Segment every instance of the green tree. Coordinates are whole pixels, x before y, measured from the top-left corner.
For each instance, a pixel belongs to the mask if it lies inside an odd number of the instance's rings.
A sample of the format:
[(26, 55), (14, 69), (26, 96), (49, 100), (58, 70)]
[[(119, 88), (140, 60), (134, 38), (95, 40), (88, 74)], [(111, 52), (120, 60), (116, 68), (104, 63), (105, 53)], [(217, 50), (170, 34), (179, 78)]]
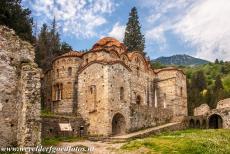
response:
[(215, 64), (219, 64), (219, 60), (217, 58), (215, 61)]
[(224, 89), (223, 86), (222, 81), (220, 75), (217, 75), (216, 79), (215, 80), (214, 90), (217, 91), (223, 89)]
[(26, 9), (22, 8), (21, 4), (21, 0), (1, 0), (0, 3), (0, 23), (1, 25), (5, 25), (10, 28), (14, 29), (17, 35), (19, 35), (19, 37), (25, 40), (30, 42), (34, 42), (35, 40), (32, 34), (33, 19), (30, 17), (31, 12), (27, 7)]
[(39, 67), (43, 68), (43, 69), (47, 67), (46, 64), (47, 59), (49, 52), (49, 43), (48, 32), (48, 28), (46, 24), (42, 24), (44, 25), (42, 27), (36, 43), (35, 52), (35, 60)]
[(130, 12), (128, 21), (126, 27), (124, 39), (123, 41), (124, 43), (127, 47), (129, 52), (135, 51), (139, 51), (144, 53), (145, 44), (145, 40), (144, 35), (142, 35), (141, 31), (141, 27), (139, 21), (139, 19), (136, 7), (133, 7)]
[(65, 53), (73, 50), (71, 46), (67, 43), (66, 42), (62, 42), (61, 45), (61, 54), (64, 54)]
[(55, 17), (51, 25), (51, 29), (48, 29), (48, 25), (44, 24), (43, 25), (38, 36), (36, 44), (36, 48), (35, 52), (36, 56), (35, 59), (38, 65), (44, 70), (50, 69), (51, 67), (51, 63), (54, 58), (60, 55), (70, 51), (72, 50), (72, 48), (68, 43), (60, 41), (60, 36), (57, 30)]

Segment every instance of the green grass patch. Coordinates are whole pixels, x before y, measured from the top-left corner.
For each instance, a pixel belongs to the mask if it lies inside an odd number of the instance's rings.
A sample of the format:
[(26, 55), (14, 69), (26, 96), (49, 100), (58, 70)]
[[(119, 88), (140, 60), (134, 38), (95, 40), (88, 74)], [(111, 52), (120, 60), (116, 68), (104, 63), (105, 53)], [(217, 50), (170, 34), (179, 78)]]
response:
[(42, 141), (42, 145), (44, 146), (57, 145), (61, 142), (73, 142), (78, 141), (86, 139), (82, 137), (76, 137), (70, 136), (72, 137), (56, 137), (44, 138)]
[(148, 148), (150, 150), (154, 153), (166, 154), (170, 153), (179, 154), (230, 154), (230, 130), (224, 129), (213, 130), (211, 129), (207, 130), (203, 130), (189, 129), (190, 130), (179, 131), (166, 133), (160, 134), (162, 135), (152, 136), (147, 138), (134, 140), (129, 142), (121, 147), (122, 151), (123, 150), (131, 151), (136, 150), (142, 147)]

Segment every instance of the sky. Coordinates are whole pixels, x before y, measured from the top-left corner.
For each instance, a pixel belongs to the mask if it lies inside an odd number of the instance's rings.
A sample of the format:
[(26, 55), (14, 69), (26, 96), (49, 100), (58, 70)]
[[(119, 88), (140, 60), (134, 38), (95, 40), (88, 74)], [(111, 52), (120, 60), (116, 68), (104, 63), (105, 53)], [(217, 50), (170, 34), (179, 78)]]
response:
[(39, 29), (43, 23), (51, 24), (54, 17), (57, 21), (58, 29), (61, 35), (61, 40), (68, 43), (76, 50), (90, 49), (98, 40), (106, 36), (110, 36), (122, 41), (124, 36), (125, 29), (131, 8), (135, 6), (137, 9), (141, 26), (141, 32), (145, 35), (146, 45), (145, 51), (151, 59), (154, 59), (161, 56), (169, 56), (177, 54), (187, 54), (195, 57), (213, 61), (217, 58), (226, 61), (230, 61), (230, 0), (22, 0), (23, 7), (28, 8), (32, 11), (32, 16)]

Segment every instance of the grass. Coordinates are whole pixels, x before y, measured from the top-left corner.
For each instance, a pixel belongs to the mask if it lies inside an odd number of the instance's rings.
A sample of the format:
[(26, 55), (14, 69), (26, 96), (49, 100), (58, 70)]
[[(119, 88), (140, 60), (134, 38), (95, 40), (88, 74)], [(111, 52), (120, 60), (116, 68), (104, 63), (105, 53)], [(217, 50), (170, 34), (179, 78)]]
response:
[(206, 130), (190, 129), (189, 130), (177, 131), (176, 132), (164, 133), (160, 135), (156, 136), (152, 136), (147, 138), (134, 140), (127, 143), (122, 146), (121, 149), (125, 151), (134, 151), (143, 147), (144, 147), (150, 150), (150, 153), (171, 154), (171, 153), (178, 154), (230, 154), (230, 130), (224, 129), (211, 130), (213, 129)]
[(85, 139), (81, 137), (76, 137), (70, 136), (72, 137), (58, 137), (44, 138), (42, 141), (42, 145), (45, 146), (57, 145), (61, 142), (73, 142), (83, 140)]

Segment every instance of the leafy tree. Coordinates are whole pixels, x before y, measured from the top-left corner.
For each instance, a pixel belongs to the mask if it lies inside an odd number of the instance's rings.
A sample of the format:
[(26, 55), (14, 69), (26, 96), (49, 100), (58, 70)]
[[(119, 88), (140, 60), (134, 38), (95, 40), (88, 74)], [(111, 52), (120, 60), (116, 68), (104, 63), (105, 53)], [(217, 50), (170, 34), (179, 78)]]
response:
[(133, 7), (130, 12), (128, 21), (126, 27), (124, 39), (123, 41), (124, 43), (127, 47), (129, 52), (136, 51), (140, 51), (144, 53), (145, 44), (145, 40), (144, 35), (141, 34), (141, 27), (139, 21), (139, 19), (136, 7)]
[(0, 24), (8, 26), (10, 28), (14, 29), (17, 35), (19, 35), (19, 37), (25, 40), (30, 42), (34, 42), (35, 40), (35, 39), (32, 34), (33, 19), (30, 16), (31, 12), (27, 7), (26, 9), (22, 8), (21, 4), (21, 0), (1, 0), (0, 3)]

